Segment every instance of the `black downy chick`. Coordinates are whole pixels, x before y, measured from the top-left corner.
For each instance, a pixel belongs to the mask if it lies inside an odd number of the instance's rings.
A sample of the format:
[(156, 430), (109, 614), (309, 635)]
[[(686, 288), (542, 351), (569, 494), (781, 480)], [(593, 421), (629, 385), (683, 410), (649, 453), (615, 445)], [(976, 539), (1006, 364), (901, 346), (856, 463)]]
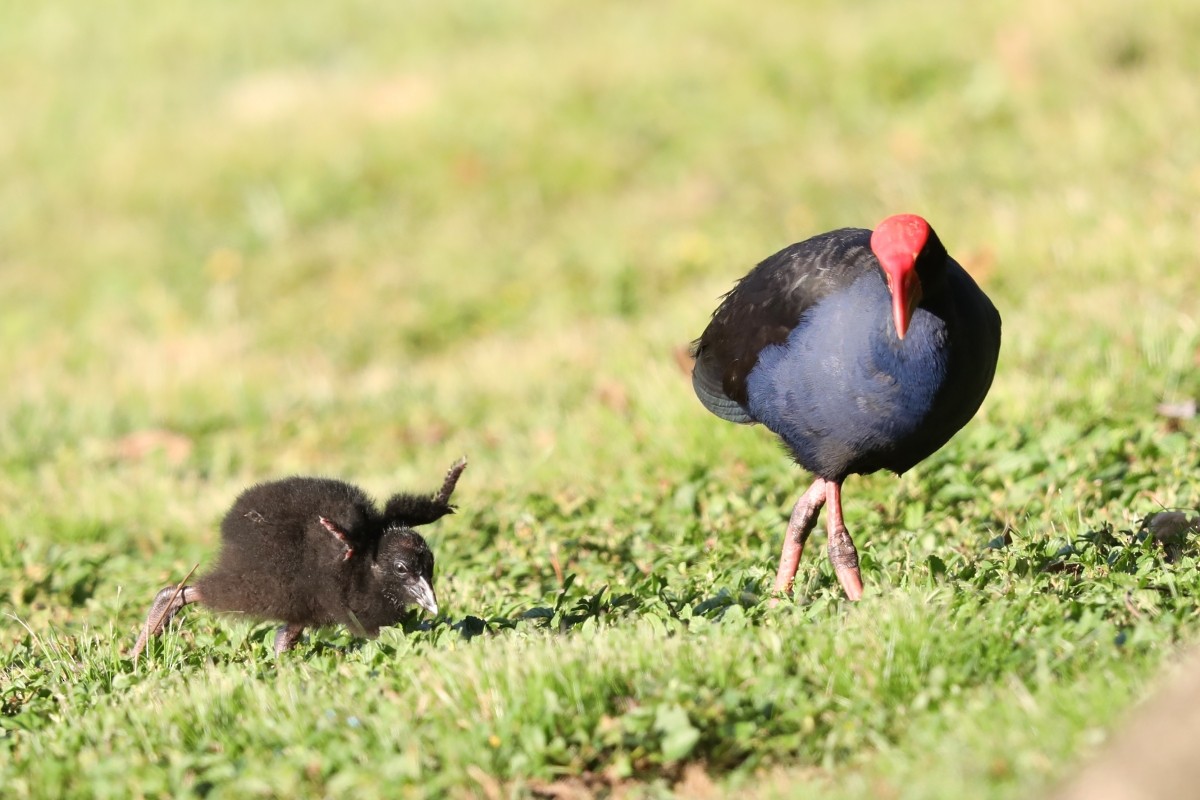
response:
[(156, 636), (183, 606), (196, 602), (216, 610), (282, 621), (274, 643), (277, 654), (294, 646), (305, 628), (334, 624), (346, 624), (355, 634), (375, 638), (381, 628), (398, 622), (412, 603), (435, 615), (439, 611), (433, 587), (434, 556), (423, 538), (411, 528), (433, 522), (455, 510), (448, 502), (467, 461), (464, 457), (452, 465), (436, 495), (395, 494), (380, 513), (363, 490), (338, 480), (298, 476), (254, 486), (242, 493), (222, 521), (222, 547), (217, 565), (191, 585), (165, 587), (157, 595), (130, 656), (136, 660), (151, 636)]

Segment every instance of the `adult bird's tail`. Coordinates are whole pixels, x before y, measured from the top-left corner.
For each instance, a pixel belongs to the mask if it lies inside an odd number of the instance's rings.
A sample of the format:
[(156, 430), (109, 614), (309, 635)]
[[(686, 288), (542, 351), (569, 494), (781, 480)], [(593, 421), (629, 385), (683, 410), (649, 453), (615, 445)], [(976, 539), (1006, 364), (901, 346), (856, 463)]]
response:
[(695, 360), (692, 373), (692, 382), (694, 391), (701, 403), (714, 415), (731, 422), (743, 424), (750, 424), (754, 422), (742, 405), (727, 396), (723, 388), (721, 370), (707, 356), (703, 346), (698, 340), (693, 346), (692, 354)]

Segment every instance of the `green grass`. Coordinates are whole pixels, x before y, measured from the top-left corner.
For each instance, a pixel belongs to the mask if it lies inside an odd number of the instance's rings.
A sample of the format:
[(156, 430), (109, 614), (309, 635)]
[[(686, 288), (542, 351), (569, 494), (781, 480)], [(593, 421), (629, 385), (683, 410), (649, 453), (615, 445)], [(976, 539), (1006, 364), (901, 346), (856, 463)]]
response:
[[(1158, 418), (1156, 404), (1200, 396), (1200, 101), (1200, 10), (1190, 2), (964, 3), (484, 3), (162, 3), (0, 3), (0, 620), (0, 782), (5, 797), (517, 796), (578, 790), (664, 797), (681, 781), (719, 796), (1030, 797), (1072, 772), (1195, 634), (1200, 573), (1193, 550), (1173, 562), (1137, 532), (1145, 514), (1200, 504), (1198, 423)], [(985, 409), (949, 446), (903, 477), (871, 476), (847, 482), (847, 517), (863, 558), (866, 600), (844, 602), (817, 540), (802, 563), (796, 603), (766, 607), (786, 514), (805, 481), (765, 431), (724, 424), (699, 407), (677, 358), (732, 281), (778, 247), (833, 226), (870, 225), (897, 211), (922, 212), (995, 300), (1006, 325), (1000, 369)], [(431, 528), (443, 614), (358, 643), (341, 630), (315, 631), (295, 653), (273, 657), (270, 627), (189, 609), (136, 667), (122, 658), (156, 590), (214, 556), (219, 518), (246, 484), (298, 472), (342, 476), (380, 496), (399, 489), (432, 490), (455, 456), (472, 459), (456, 495), (461, 512)]]

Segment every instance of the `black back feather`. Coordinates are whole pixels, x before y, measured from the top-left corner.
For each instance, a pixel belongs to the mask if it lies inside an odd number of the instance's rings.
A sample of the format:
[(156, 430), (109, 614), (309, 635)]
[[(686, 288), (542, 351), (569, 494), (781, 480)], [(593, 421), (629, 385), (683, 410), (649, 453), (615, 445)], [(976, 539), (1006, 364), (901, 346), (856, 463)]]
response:
[[(345, 587), (356, 580), (356, 573), (369, 569), (373, 551), (383, 530), (374, 504), (360, 489), (344, 482), (325, 478), (294, 477), (251, 487), (239, 497), (222, 522), (222, 547), (216, 567), (196, 580), (206, 605), (218, 610), (239, 612), (294, 624), (321, 625), (343, 621)], [(359, 557), (343, 561), (344, 545), (320, 523), (323, 516), (342, 530)]]
[(805, 310), (846, 285), (864, 271), (879, 268), (870, 248), (871, 230), (846, 228), (822, 234), (784, 248), (761, 262), (735, 285), (723, 298), (702, 335), (694, 343), (693, 387), (699, 399), (715, 415), (734, 422), (747, 423), (754, 421), (749, 413), (746, 380), (764, 347), (785, 341)]

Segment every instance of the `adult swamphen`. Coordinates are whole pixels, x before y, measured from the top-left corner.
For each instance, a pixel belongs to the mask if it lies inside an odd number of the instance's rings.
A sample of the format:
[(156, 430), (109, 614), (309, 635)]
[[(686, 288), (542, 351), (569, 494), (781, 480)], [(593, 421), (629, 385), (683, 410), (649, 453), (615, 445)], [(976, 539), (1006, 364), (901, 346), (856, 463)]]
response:
[(827, 522), (830, 559), (847, 597), (856, 601), (863, 594), (857, 554), (842, 517), (841, 486), (847, 476), (886, 469), (901, 474), (943, 446), (978, 410), (992, 382), (999, 352), (1001, 323), (998, 311), (966, 271), (950, 257), (930, 225), (917, 215), (887, 217), (874, 231), (846, 227), (791, 245), (760, 263), (726, 295), (694, 348), (693, 388), (701, 401), (713, 414), (732, 422), (761, 423), (780, 437), (798, 462), (816, 477), (795, 505), (787, 528), (774, 589), (790, 593), (805, 541), (824, 503), (831, 507)]

